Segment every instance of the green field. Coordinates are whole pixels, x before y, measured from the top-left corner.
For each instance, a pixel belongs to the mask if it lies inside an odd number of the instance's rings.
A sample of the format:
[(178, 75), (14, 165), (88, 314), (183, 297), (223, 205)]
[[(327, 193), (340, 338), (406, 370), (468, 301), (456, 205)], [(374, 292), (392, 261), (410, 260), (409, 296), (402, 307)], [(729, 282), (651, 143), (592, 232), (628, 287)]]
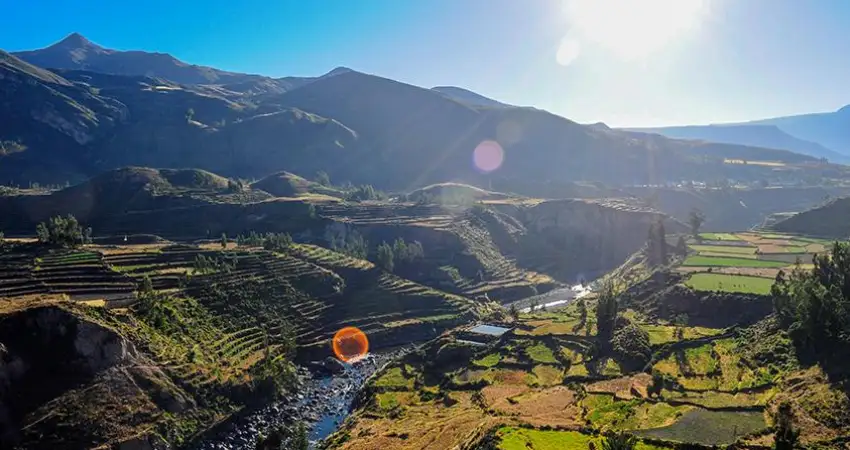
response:
[(649, 430), (637, 431), (639, 435), (661, 439), (709, 445), (727, 445), (733, 443), (740, 437), (767, 428), (763, 412), (712, 411), (701, 409), (695, 409), (683, 415), (681, 419), (669, 426)]
[[(602, 438), (592, 436), (573, 431), (538, 430), (532, 429), (509, 427), (502, 427), (497, 432), (497, 437), (501, 440), (497, 448), (501, 450), (587, 450), (592, 442), (595, 448), (602, 448)], [(641, 442), (636, 446), (637, 450), (662, 450), (662, 448)]]
[(693, 289), (700, 291), (716, 291), (735, 292), (759, 294), (769, 294), (771, 288), (774, 282), (774, 279), (740, 275), (732, 275), (709, 273), (694, 273), (689, 279), (685, 281), (685, 284)]
[(694, 255), (687, 258), (682, 265), (687, 266), (725, 267), (763, 267), (767, 268), (776, 267), (783, 267), (789, 264), (785, 262), (761, 260), (742, 258), (729, 258)]
[(689, 245), (690, 248), (700, 253), (704, 252), (745, 254), (755, 254), (757, 248), (752, 246), (728, 245)]
[(720, 240), (737, 241), (742, 240), (735, 235), (730, 233), (700, 233), (700, 238), (707, 240)]

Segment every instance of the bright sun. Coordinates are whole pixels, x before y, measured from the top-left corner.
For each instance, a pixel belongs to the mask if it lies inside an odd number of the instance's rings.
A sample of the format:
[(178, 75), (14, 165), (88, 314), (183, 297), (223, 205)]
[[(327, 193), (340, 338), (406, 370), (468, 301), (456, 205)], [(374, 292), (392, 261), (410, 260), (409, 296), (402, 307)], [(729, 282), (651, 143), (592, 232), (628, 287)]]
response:
[(584, 44), (594, 44), (614, 53), (624, 60), (642, 59), (661, 49), (688, 30), (694, 27), (705, 11), (708, 0), (565, 0), (564, 9), (570, 25), (569, 35), (564, 38), (558, 51), (558, 61), (566, 65), (576, 58)]

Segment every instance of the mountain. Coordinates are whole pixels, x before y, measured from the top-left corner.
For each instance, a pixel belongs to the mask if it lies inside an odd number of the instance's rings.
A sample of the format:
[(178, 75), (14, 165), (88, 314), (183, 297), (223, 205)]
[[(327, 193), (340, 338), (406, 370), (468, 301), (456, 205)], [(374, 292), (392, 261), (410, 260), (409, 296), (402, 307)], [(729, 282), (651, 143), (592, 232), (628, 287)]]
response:
[(749, 124), (762, 125), (773, 125), (796, 137), (817, 143), (844, 155), (850, 155), (850, 104), (834, 112), (817, 113), (780, 117), (749, 122)]
[(633, 128), (628, 130), (660, 134), (672, 138), (702, 140), (714, 142), (786, 150), (819, 158), (826, 158), (831, 161), (838, 162), (850, 162), (850, 157), (832, 150), (818, 143), (798, 138), (788, 133), (776, 125), (762, 124), (723, 124), (719, 125), (665, 127), (659, 128)]
[(72, 69), (123, 75), (160, 77), (182, 84), (230, 84), (265, 81), (273, 84), (277, 81), (267, 77), (224, 71), (210, 67), (188, 64), (168, 54), (139, 51), (122, 51), (104, 48), (90, 41), (79, 33), (73, 33), (61, 41), (43, 49), (15, 52), (13, 54), (23, 60), (37, 66), (53, 69)]
[(129, 113), (126, 106), (115, 100), (94, 94), (89, 88), (79, 86), (52, 72), (36, 67), (0, 50), (0, 111), (0, 182), (14, 181), (24, 183), (31, 181), (64, 182), (81, 173), (89, 175), (93, 169), (84, 156), (87, 147), (107, 134), (126, 118)]
[[(794, 182), (804, 175), (815, 178), (844, 176), (841, 168), (819, 164), (815, 158), (780, 150), (671, 139), (662, 136), (583, 125), (536, 108), (476, 107), (447, 98), (443, 93), (340, 67), (320, 77), (247, 80), (238, 88), (231, 84), (181, 84), (165, 76), (125, 75), (88, 70), (54, 69), (47, 71), (5, 53), (3, 70), (16, 75), (0, 79), (0, 90), (11, 92), (0, 116), (0, 140), (4, 149), (0, 166), (0, 181), (26, 185), (32, 182), (61, 184), (83, 180), (101, 171), (124, 166), (142, 166), (172, 168), (195, 167), (234, 177), (259, 179), (280, 170), (311, 178), (320, 169), (338, 183), (372, 184), (380, 189), (405, 190), (450, 181), (540, 192), (534, 185), (550, 187), (576, 181), (597, 181), (621, 185), (661, 183), (680, 180), (714, 181), (724, 179)], [(806, 166), (804, 171), (723, 162), (730, 159), (783, 161)], [(89, 48), (78, 60), (105, 50), (76, 37), (73, 48)], [(476, 151), (488, 153), (491, 172), (480, 169), (473, 162)]]
[(509, 107), (511, 106), (462, 88), (451, 86), (438, 86), (431, 89), (440, 93), (449, 98), (466, 104), (471, 106), (480, 107)]

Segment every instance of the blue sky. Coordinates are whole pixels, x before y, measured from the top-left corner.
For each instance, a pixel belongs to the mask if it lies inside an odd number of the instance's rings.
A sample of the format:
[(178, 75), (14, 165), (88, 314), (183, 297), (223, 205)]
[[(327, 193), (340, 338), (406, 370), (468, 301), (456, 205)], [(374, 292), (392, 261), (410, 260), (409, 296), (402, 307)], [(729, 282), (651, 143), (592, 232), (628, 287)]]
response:
[(306, 0), (228, 0), (149, 0), (145, 2), (41, 0), (1, 0), (4, 20), (0, 32), (0, 48), (12, 51), (44, 47), (75, 31), (106, 47), (166, 52), (188, 62), (236, 71), (276, 76), (321, 74), (339, 65), (426, 87), (441, 85), (459, 85), (507, 103), (539, 107), (580, 122), (602, 121), (615, 126), (647, 126), (737, 121), (808, 112), (832, 111), (850, 102), (850, 2), (843, 0)]

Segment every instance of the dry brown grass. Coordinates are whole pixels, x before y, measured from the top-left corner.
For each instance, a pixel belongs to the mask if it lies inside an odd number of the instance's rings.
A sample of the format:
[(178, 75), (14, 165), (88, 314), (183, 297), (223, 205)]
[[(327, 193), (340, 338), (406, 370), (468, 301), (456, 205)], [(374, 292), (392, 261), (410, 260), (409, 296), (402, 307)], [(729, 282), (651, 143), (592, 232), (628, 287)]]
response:
[(574, 426), (579, 425), (580, 409), (574, 392), (565, 386), (556, 386), (556, 387), (540, 390), (531, 390), (508, 396), (497, 396), (497, 394), (484, 392), (485, 399), (490, 397), (494, 402), (488, 404), (497, 414), (512, 416), (523, 422), (536, 426)]
[[(845, 392), (829, 383), (825, 375), (819, 367), (811, 367), (788, 375), (781, 384), (782, 392), (776, 395), (771, 404), (771, 412), (783, 400), (791, 400), (794, 413), (794, 424), (801, 432), (801, 440), (805, 443), (810, 443), (829, 440), (850, 434), (850, 426), (846, 425), (850, 415), (850, 400)], [(829, 422), (843, 417), (845, 425), (841, 427)]]
[[(421, 449), (448, 450), (454, 448), (481, 427), (490, 426), (496, 423), (496, 418), (490, 417), (471, 401), (471, 392), (453, 392), (449, 394), (455, 404), (448, 406), (440, 402), (430, 402), (419, 405), (406, 407), (400, 418), (380, 418), (364, 414), (359, 414), (355, 423), (349, 431), (352, 438), (361, 437), (360, 439), (352, 439), (342, 444), (339, 448), (349, 450), (406, 450)], [(369, 439), (361, 439), (368, 435)]]
[(8, 314), (34, 307), (56, 304), (69, 301), (68, 295), (63, 294), (37, 294), (31, 295), (12, 297), (0, 297), (0, 314)]
[(649, 374), (641, 373), (633, 376), (601, 381), (586, 386), (587, 392), (596, 393), (608, 393), (612, 394), (617, 398), (626, 400), (635, 398), (633, 391), (637, 393), (639, 397), (644, 398), (648, 397), (647, 391), (647, 387), (651, 384), (652, 378)]
[(156, 244), (124, 245), (119, 247), (105, 246), (90, 246), (88, 249), (99, 252), (105, 255), (115, 255), (135, 253), (156, 253), (169, 244), (165, 243), (158, 243)]

